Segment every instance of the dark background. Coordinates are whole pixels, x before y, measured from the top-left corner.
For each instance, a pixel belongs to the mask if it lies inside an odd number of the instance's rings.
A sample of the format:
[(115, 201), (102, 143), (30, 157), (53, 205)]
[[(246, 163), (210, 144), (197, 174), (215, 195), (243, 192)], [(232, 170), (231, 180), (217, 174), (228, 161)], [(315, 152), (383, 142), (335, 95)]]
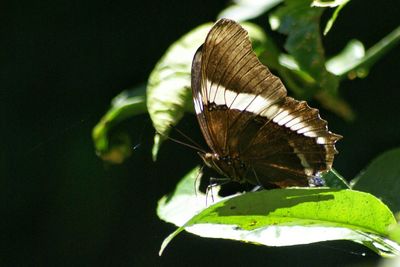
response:
[[(122, 124), (132, 135), (133, 142), (141, 145), (123, 165), (111, 166), (104, 163), (95, 155), (91, 139), (91, 130), (107, 109), (111, 98), (124, 89), (146, 81), (149, 73), (169, 45), (183, 34), (202, 23), (213, 20), (226, 3), (222, 1), (140, 1), (81, 1), (16, 1), (2, 2), (1, 17), (0, 65), (2, 145), (1, 153), (0, 204), (1, 210), (0, 265), (5, 266), (32, 265), (40, 266), (103, 265), (141, 266), (211, 265), (224, 264), (256, 266), (334, 266), (378, 261), (378, 257), (364, 247), (348, 242), (329, 242), (304, 246), (270, 248), (223, 240), (204, 239), (184, 233), (173, 241), (162, 258), (157, 255), (162, 240), (176, 228), (159, 220), (155, 213), (157, 201), (162, 195), (171, 191), (178, 180), (199, 160), (194, 152), (173, 143), (167, 143), (160, 152), (159, 161), (152, 163), (150, 155), (153, 131), (148, 118), (141, 115)], [(336, 169), (346, 177), (352, 178), (377, 155), (400, 144), (399, 121), (399, 49), (395, 48), (375, 65), (366, 79), (341, 83), (341, 94), (350, 102), (359, 117), (352, 123), (347, 123), (325, 110), (321, 110), (322, 116), (330, 122), (330, 128), (345, 137), (337, 146), (341, 152), (335, 163)], [(368, 48), (398, 26), (399, 1), (352, 1), (342, 11), (333, 29), (324, 40), (328, 55), (336, 53), (352, 38), (359, 38)], [(193, 117), (188, 115), (179, 127), (184, 131), (192, 133), (191, 127), (197, 127)], [(202, 137), (193, 133), (195, 140)], [(265, 16), (259, 21), (266, 22)]]

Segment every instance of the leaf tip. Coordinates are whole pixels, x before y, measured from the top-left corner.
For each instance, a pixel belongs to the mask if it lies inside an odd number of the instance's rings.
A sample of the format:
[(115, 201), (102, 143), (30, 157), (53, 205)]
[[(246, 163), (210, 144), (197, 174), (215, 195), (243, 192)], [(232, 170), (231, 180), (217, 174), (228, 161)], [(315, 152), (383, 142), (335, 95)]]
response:
[(158, 254), (160, 255), (158, 256), (162, 256), (162, 255), (164, 251), (167, 246), (175, 236), (179, 234), (183, 229), (184, 228), (180, 227), (171, 234), (166, 238), (164, 240), (162, 243)]
[(160, 134), (156, 133), (154, 137), (154, 142), (152, 150), (152, 157), (153, 161), (156, 161), (157, 159), (158, 154), (161, 144), (163, 140), (164, 139), (162, 139)]

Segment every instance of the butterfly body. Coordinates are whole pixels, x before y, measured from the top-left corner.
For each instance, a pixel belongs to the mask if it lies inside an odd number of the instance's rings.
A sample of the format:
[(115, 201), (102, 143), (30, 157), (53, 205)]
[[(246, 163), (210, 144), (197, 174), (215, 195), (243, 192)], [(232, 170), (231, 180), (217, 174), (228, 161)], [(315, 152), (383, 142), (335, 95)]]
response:
[(211, 151), (200, 155), (206, 165), (214, 169), (222, 175), (241, 183), (247, 182), (268, 187), (307, 186), (324, 172), (331, 168), (334, 156), (337, 152), (334, 143), (342, 137), (328, 131), (326, 122), (319, 117), (318, 110), (310, 108), (305, 101), (299, 101), (287, 96), (286, 90), (279, 78), (273, 75), (266, 66), (262, 65), (252, 50), (251, 43), (245, 30), (236, 22), (226, 19), (221, 19), (211, 29), (204, 43), (195, 54), (192, 65), (192, 82), (193, 98), (198, 121), (204, 137)]
[(247, 165), (244, 161), (240, 159), (239, 155), (219, 155), (215, 153), (200, 153), (200, 156), (208, 167), (214, 169), (222, 175), (226, 177), (230, 177), (233, 181), (241, 183), (248, 182), (249, 180), (247, 174), (249, 170)]

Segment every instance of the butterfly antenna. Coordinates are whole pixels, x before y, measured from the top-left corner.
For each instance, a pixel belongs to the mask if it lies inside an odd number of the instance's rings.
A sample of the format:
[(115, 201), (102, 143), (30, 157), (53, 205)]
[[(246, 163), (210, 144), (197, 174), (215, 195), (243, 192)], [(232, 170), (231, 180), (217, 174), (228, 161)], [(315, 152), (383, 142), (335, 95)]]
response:
[(254, 168), (252, 166), (252, 170), (255, 177), (258, 185), (257, 184), (258, 189), (257, 187), (256, 192), (259, 188), (263, 188), (263, 186), (260, 181), (256, 172)]
[[(176, 127), (172, 125), (169, 126), (176, 131), (193, 145), (199, 148), (201, 148), (201, 146), (191, 138), (185, 134), (180, 130)], [(199, 150), (204, 152), (204, 150), (203, 149)]]
[(162, 136), (165, 137), (165, 138), (175, 142), (182, 145), (193, 149), (197, 151), (199, 151), (203, 153), (206, 153), (206, 151), (199, 147), (194, 145), (189, 144), (179, 140), (166, 135), (161, 133), (160, 132), (156, 130), (157, 133)]

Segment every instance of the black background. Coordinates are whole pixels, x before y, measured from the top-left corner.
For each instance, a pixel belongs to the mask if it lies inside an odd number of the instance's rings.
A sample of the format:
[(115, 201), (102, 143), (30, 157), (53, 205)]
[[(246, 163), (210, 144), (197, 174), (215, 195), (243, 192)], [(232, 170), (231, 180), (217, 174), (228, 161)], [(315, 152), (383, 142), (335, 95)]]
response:
[[(170, 266), (187, 265), (195, 266), (224, 264), (256, 266), (341, 266), (345, 264), (373, 263), (378, 260), (377, 256), (364, 247), (344, 241), (282, 248), (269, 248), (222, 240), (204, 239), (184, 233), (173, 241), (162, 258), (157, 255), (162, 240), (176, 227), (160, 221), (155, 214), (156, 202), (162, 195), (171, 191), (179, 178), (199, 160), (194, 152), (173, 143), (167, 143), (160, 152), (159, 161), (152, 163), (150, 155), (153, 131), (147, 116), (139, 116), (123, 124), (131, 132), (133, 141), (141, 145), (123, 165), (113, 166), (105, 164), (95, 155), (91, 139), (91, 130), (107, 109), (111, 98), (123, 89), (146, 81), (150, 72), (167, 47), (183, 34), (200, 24), (215, 19), (216, 15), (225, 5), (225, 1), (78, 1), (14, 1), (2, 2), (1, 15), (0, 65), (2, 142), (1, 157), (1, 251), (0, 262), (2, 266), (33, 265), (39, 266), (72, 265)], [(321, 110), (322, 116), (330, 121), (330, 129), (345, 136), (337, 146), (341, 152), (335, 163), (336, 169), (346, 177), (353, 177), (378, 154), (400, 144), (399, 123), (399, 49), (395, 48), (375, 65), (366, 79), (342, 82), (340, 91), (357, 113), (357, 120), (348, 124), (325, 110)], [(332, 30), (324, 40), (328, 56), (336, 53), (352, 38), (359, 38), (368, 48), (398, 26), (398, 1), (353, 1), (344, 8)], [(201, 136), (190, 129), (197, 124), (192, 116), (187, 116), (179, 127), (199, 140)], [(267, 22), (265, 15), (259, 22)]]

